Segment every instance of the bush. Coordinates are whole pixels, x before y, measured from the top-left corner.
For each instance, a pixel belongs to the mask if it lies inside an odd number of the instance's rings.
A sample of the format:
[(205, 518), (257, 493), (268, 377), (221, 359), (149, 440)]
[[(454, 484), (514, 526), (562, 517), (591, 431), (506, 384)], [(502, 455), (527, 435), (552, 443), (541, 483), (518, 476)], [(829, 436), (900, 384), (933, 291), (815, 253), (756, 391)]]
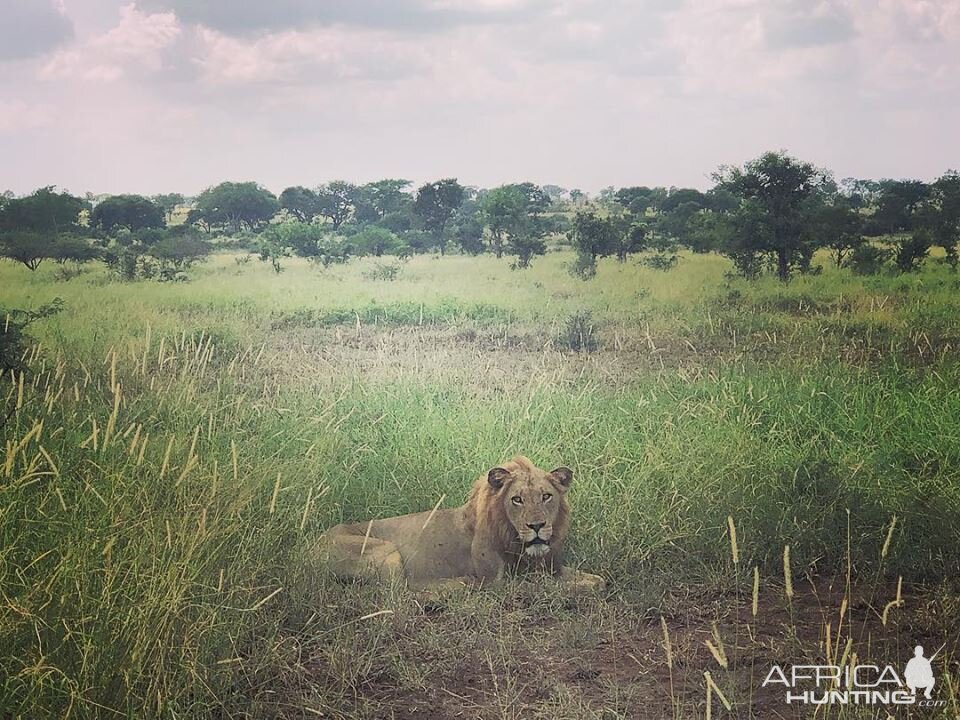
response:
[(876, 275), (883, 271), (890, 259), (892, 253), (887, 249), (882, 248), (866, 243), (855, 248), (844, 262), (844, 266), (850, 268), (855, 275)]
[(894, 260), (897, 268), (903, 273), (917, 271), (926, 257), (931, 245), (930, 240), (926, 233), (916, 232), (909, 236), (901, 238), (898, 242)]
[(25, 328), (32, 322), (57, 314), (62, 311), (65, 302), (57, 296), (51, 303), (41, 306), (35, 310), (7, 309), (0, 308), (0, 377), (4, 377), (12, 370), (20, 372), (26, 369), (23, 362), (27, 337), (24, 332)]
[(590, 280), (596, 276), (597, 268), (596, 260), (589, 253), (579, 252), (576, 259), (570, 266), (570, 274), (582, 280)]
[(565, 321), (563, 331), (557, 342), (561, 347), (578, 352), (594, 352), (599, 349), (599, 343), (596, 334), (596, 327), (593, 321), (591, 311), (582, 310), (571, 314)]
[(400, 265), (395, 263), (381, 263), (377, 262), (368, 270), (363, 272), (363, 277), (369, 280), (392, 281), (396, 280), (400, 275), (402, 269)]
[(674, 268), (677, 264), (679, 259), (676, 254), (668, 253), (656, 253), (641, 260), (641, 264), (649, 268), (666, 272)]
[(150, 256), (157, 260), (163, 270), (174, 270), (178, 271), (190, 268), (193, 264), (206, 258), (212, 250), (210, 244), (196, 234), (171, 234), (151, 246), (148, 252)]

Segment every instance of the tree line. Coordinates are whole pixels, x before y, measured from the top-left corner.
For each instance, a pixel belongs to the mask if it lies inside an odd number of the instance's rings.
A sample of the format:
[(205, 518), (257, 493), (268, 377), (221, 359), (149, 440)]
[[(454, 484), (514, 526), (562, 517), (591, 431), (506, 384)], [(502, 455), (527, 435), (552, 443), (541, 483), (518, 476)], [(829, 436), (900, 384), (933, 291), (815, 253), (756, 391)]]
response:
[[(125, 278), (157, 276), (168, 280), (211, 251), (217, 238), (243, 243), (280, 271), (282, 258), (296, 254), (326, 265), (360, 255), (403, 257), (418, 253), (451, 251), (512, 258), (511, 267), (524, 269), (547, 250), (548, 238), (571, 245), (577, 254), (571, 271), (583, 278), (593, 277), (600, 258), (610, 257), (622, 262), (638, 252), (651, 267), (672, 268), (679, 249), (726, 254), (740, 273), (751, 278), (769, 270), (785, 281), (796, 273), (815, 272), (813, 254), (826, 248), (836, 264), (871, 273), (888, 266), (906, 272), (916, 269), (934, 246), (943, 248), (948, 263), (956, 270), (960, 235), (960, 174), (950, 170), (934, 181), (835, 179), (830, 172), (781, 152), (768, 152), (740, 166), (719, 167), (710, 190), (638, 186), (609, 188), (590, 199), (582, 191), (525, 182), (484, 189), (466, 187), (452, 177), (426, 183), (415, 190), (407, 179), (385, 179), (360, 185), (337, 180), (314, 187), (291, 186), (276, 195), (254, 182), (222, 182), (189, 200), (176, 193), (156, 196), (114, 195), (95, 203), (46, 186), (19, 199), (8, 193), (0, 198), (0, 255), (36, 269), (45, 258), (60, 262), (101, 259)], [(174, 216), (188, 205), (185, 217)]]

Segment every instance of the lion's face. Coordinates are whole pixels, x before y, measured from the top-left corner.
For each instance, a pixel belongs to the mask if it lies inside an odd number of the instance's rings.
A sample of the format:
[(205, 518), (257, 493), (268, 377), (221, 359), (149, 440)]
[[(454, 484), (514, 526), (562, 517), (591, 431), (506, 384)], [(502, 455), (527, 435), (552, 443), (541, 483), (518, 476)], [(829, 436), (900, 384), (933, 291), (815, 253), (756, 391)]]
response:
[(517, 466), (511, 463), (509, 469), (504, 467), (493, 468), (488, 474), (488, 482), (497, 492), (497, 502), (501, 503), (505, 514), (522, 543), (524, 554), (533, 557), (540, 557), (549, 554), (554, 536), (555, 522), (562, 516), (564, 497), (572, 481), (573, 472), (567, 467), (559, 467), (548, 473), (531, 465), (527, 467)]

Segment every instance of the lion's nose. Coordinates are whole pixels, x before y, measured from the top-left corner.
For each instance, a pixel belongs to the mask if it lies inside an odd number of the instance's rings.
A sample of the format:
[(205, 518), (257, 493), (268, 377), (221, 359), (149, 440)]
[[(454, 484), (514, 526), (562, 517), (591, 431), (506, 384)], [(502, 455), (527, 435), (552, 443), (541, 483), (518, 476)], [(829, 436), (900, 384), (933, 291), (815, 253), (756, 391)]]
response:
[(535, 532), (539, 532), (539, 530), (545, 526), (546, 522), (542, 522), (538, 523), (528, 523), (527, 526)]

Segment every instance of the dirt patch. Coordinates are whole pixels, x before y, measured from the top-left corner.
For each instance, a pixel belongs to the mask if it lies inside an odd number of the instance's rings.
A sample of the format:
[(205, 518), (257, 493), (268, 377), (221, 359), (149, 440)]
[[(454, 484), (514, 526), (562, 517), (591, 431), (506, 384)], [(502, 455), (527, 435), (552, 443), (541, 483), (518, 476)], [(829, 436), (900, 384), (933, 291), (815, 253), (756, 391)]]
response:
[[(635, 606), (623, 599), (562, 601), (537, 598), (535, 589), (521, 588), (511, 597), (455, 597), (426, 613), (414, 613), (385, 646), (394, 672), (368, 677), (355, 688), (354, 702), (321, 710), (329, 717), (458, 718), (634, 718), (703, 717), (706, 701), (706, 670), (731, 705), (729, 713), (714, 694), (712, 717), (799, 718), (813, 715), (785, 702), (782, 687), (760, 687), (772, 665), (825, 664), (857, 652), (858, 662), (903, 668), (917, 643), (939, 653), (934, 665), (939, 676), (960, 671), (956, 658), (960, 643), (952, 624), (953, 607), (930, 594), (904, 593), (903, 605), (888, 611), (887, 624), (882, 624), (883, 606), (896, 588), (883, 588), (883, 600), (872, 593), (845, 592), (843, 580), (797, 583), (794, 599), (763, 596), (755, 617), (751, 598), (713, 597), (671, 608), (664, 618), (670, 645), (669, 665), (660, 612)], [(306, 665), (322, 686), (335, 681), (319, 656)], [(416, 667), (422, 671), (414, 682), (396, 667)], [(949, 691), (943, 687), (939, 698), (948, 699)]]

